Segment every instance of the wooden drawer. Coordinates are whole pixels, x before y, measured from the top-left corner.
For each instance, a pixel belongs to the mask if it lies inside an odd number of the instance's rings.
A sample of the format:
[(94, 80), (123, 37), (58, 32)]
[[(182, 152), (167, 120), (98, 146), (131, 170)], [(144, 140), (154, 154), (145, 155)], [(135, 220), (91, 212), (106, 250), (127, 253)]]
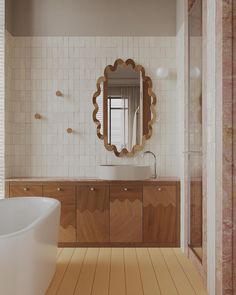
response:
[(65, 185), (60, 183), (58, 184), (51, 184), (43, 185), (43, 196), (48, 197), (55, 198), (61, 202), (61, 217), (60, 222), (59, 241), (62, 245), (68, 243), (76, 243), (76, 187), (73, 185)]
[(49, 184), (43, 186), (43, 195), (46, 197), (50, 197), (60, 199), (61, 201), (66, 200), (67, 204), (76, 202), (75, 201), (75, 199), (76, 187), (73, 185), (55, 184)]
[(130, 197), (128, 198), (140, 199), (141, 201), (143, 192), (142, 186), (126, 185), (111, 185), (110, 188), (110, 199), (117, 198), (127, 198), (128, 195)]
[(10, 194), (9, 192), (10, 197), (14, 197), (29, 196), (43, 196), (43, 192), (42, 185), (38, 185), (22, 184), (10, 184)]

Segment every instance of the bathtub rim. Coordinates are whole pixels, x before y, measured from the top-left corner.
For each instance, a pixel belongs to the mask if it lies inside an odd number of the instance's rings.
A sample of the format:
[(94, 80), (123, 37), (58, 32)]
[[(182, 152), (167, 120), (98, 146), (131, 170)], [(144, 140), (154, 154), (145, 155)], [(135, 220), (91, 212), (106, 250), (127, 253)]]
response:
[(59, 207), (59, 209), (61, 208), (61, 204), (59, 200), (53, 198), (45, 197), (32, 196), (30, 197), (23, 197), (9, 198), (1, 199), (0, 202), (9, 202), (17, 200), (39, 200), (44, 201), (51, 202), (52, 205), (41, 215), (28, 225), (22, 229), (14, 232), (1, 235), (0, 233), (0, 240), (18, 236), (30, 231), (31, 230), (35, 228), (35, 226), (39, 224), (52, 213), (55, 209)]

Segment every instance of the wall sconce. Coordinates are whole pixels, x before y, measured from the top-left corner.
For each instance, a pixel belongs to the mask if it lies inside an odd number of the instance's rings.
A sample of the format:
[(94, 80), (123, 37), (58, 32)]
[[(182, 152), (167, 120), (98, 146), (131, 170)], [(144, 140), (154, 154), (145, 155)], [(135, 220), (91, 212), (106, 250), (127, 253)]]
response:
[(63, 97), (63, 93), (62, 92), (58, 90), (57, 92), (56, 90), (56, 96), (59, 97)]
[(160, 78), (164, 79), (168, 77), (169, 75), (169, 69), (164, 67), (161, 67), (157, 69), (156, 72), (157, 77)]
[(42, 116), (38, 113), (37, 113), (34, 115), (35, 119), (40, 120), (38, 119), (42, 119)]
[(73, 133), (73, 129), (71, 128), (67, 128), (67, 133), (69, 134)]

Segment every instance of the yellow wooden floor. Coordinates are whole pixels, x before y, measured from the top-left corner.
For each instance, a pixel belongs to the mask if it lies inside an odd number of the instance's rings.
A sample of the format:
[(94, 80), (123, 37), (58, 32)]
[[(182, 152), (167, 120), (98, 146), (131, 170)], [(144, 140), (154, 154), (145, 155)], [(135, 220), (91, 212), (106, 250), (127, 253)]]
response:
[(51, 295), (55, 294), (60, 295), (141, 295), (207, 295), (207, 292), (199, 275), (189, 260), (183, 255), (179, 249), (146, 248), (64, 248), (58, 249), (57, 266), (55, 275), (46, 295)]

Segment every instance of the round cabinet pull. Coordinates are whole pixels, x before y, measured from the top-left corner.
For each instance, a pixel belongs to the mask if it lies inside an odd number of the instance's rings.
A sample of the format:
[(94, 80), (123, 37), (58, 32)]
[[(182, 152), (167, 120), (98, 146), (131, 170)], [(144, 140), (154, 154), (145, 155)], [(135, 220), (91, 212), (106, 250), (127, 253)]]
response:
[(91, 186), (90, 191), (94, 191), (96, 190), (92, 187)]
[(162, 191), (162, 188), (160, 187), (158, 187), (158, 191)]
[(59, 187), (58, 186), (57, 191), (61, 191), (63, 190)]
[(128, 191), (128, 188), (124, 188), (124, 191)]
[(26, 191), (30, 190), (26, 187), (22, 190)]

